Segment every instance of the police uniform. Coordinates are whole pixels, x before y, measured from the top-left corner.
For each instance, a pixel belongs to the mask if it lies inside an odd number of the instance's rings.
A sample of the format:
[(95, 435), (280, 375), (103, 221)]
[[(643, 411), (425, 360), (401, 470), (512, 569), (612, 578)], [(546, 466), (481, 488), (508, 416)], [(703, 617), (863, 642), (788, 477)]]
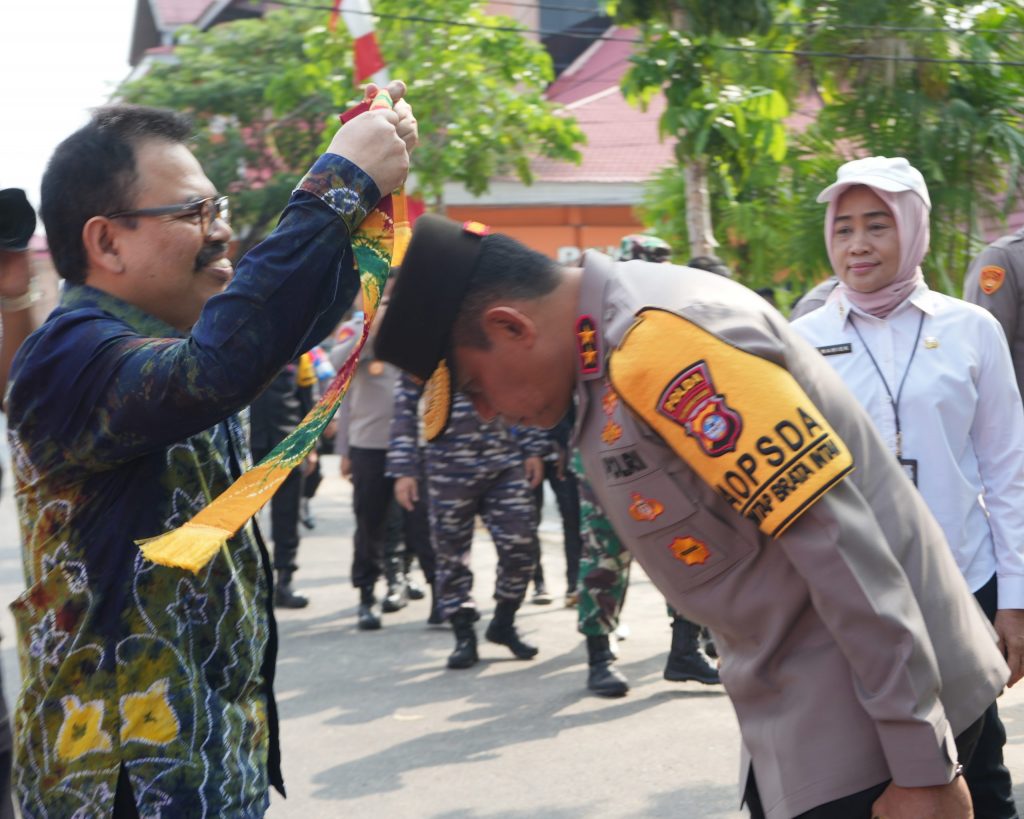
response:
[[(841, 380), (763, 299), (739, 285), (704, 271), (635, 261), (619, 265), (591, 252), (584, 260), (575, 330), (578, 355), (576, 432), (587, 478), (605, 515), (653, 582), (681, 614), (711, 627), (722, 658), (721, 679), (733, 702), (763, 813), (770, 819), (787, 819), (841, 798), (886, 786), (922, 787), (946, 784), (956, 775), (956, 736), (972, 733), (1010, 675), (990, 626), (973, 600), (933, 516)], [(377, 340), (377, 354), (424, 379), (430, 377), (451, 344), (451, 329), (490, 239), (475, 227), (421, 217)], [(505, 238), (493, 244), (500, 255)]]
[(972, 261), (964, 282), (964, 299), (987, 309), (997, 318), (1005, 333), (1010, 348), (1019, 389), (1024, 393), (1024, 227), (1014, 233), (1002, 237), (991, 244)]
[(818, 353), (795, 335), (783, 318), (752, 291), (702, 271), (636, 262), (616, 266), (601, 255), (587, 254), (577, 331), (580, 348), (577, 433), (585, 469), (606, 515), (671, 606), (711, 628), (722, 657), (720, 675), (737, 711), (743, 741), (768, 819), (792, 816), (890, 779), (903, 786), (937, 785), (951, 781), (957, 754), (953, 737), (973, 724), (997, 696), (1008, 675), (990, 627), (971, 598), (938, 526), (863, 412)]
[(454, 393), (448, 430), (432, 441), (423, 441), (419, 428), (419, 404), (423, 387), (407, 376), (401, 378), (397, 389), (387, 464), (388, 475), (419, 477), (419, 443), (423, 442), (422, 453), (431, 530), (436, 556), (436, 590), (438, 614), (448, 620), (458, 609), (474, 609), (470, 553), (476, 516), (481, 515), (499, 552), (494, 598), (519, 604), (523, 599), (538, 557), (537, 512), (524, 467), (525, 457), (544, 455), (547, 449), (546, 437), (538, 430), (518, 430), (515, 435), (499, 421), (483, 423), (475, 413), (469, 401), (459, 393)]

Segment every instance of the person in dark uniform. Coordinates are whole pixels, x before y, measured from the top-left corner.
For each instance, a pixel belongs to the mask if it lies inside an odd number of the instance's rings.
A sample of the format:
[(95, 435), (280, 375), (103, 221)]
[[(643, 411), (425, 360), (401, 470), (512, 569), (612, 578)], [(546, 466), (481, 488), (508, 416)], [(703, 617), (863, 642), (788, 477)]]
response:
[[(307, 354), (285, 366), (250, 407), (251, 444), (254, 462), (258, 462), (295, 429), (313, 405), (313, 388), (315, 377)], [(271, 534), (273, 542), (273, 567), (276, 573), (274, 605), (285, 608), (302, 608), (308, 605), (308, 599), (292, 589), (292, 578), (298, 568), (297, 555), (300, 541), (299, 522), (304, 474), (313, 468), (318, 456), (315, 447), (307, 456), (301, 468), (294, 469), (280, 486), (270, 502)]]
[[(481, 515), (499, 552), (494, 596), (497, 601), (494, 616), (485, 634), (487, 640), (508, 647), (518, 659), (532, 659), (539, 650), (521, 639), (515, 626), (515, 615), (522, 602), (538, 557), (537, 514), (532, 492), (543, 471), (542, 457), (547, 447), (544, 435), (539, 430), (510, 430), (501, 421), (481, 422), (468, 400), (456, 393), (451, 404), (451, 418), (443, 435), (431, 436), (432, 421), (425, 421), (426, 431), (421, 433), (419, 406), (423, 387), (403, 373), (398, 386), (387, 461), (387, 473), (395, 477), (395, 497), (403, 508), (411, 511), (422, 495), (426, 496), (436, 560), (435, 589), (438, 616), (452, 623), (457, 646), (447, 660), (448, 668), (467, 669), (479, 661), (474, 623), (480, 618), (472, 595), (473, 577), (469, 562), (476, 515)], [(426, 487), (420, 488), (420, 453)]]
[[(956, 566), (940, 527), (865, 413), (828, 365), (764, 299), (735, 282), (692, 268), (635, 261), (617, 264), (599, 253), (586, 253), (582, 268), (566, 268), (483, 226), (424, 216), (418, 222), (377, 345), (377, 355), (434, 384), (442, 358), (452, 384), (467, 395), (480, 417), (513, 419), (526, 426), (551, 427), (564, 416), (576, 395), (576, 438), (587, 476), (604, 512), (652, 581), (683, 616), (709, 625), (722, 658), (720, 676), (736, 710), (743, 741), (745, 801), (753, 817), (970, 817), (970, 794), (960, 774), (974, 748), (984, 715), (1011, 675), (991, 629)], [(443, 418), (444, 391), (436, 390), (434, 413)]]

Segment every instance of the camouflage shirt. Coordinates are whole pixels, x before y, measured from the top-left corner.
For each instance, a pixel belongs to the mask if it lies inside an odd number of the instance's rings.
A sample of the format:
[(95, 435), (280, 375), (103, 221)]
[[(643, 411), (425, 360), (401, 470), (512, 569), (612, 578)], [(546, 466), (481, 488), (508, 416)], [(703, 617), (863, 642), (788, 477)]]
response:
[(11, 606), (18, 626), (23, 685), (15, 716), (16, 755), (15, 786), (24, 817), (91, 817), (111, 814), (120, 768), (125, 766), (142, 817), (262, 816), (271, 783), (282, 790), (272, 687), (277, 640), (269, 600), (269, 563), (264, 546), (247, 526), (197, 575), (144, 562), (135, 543), (182, 524), (231, 483), (248, 462), (248, 445), (237, 415), (286, 363), (332, 330), (359, 287), (348, 237), (380, 196), (371, 179), (342, 157), (324, 155), (299, 185), (273, 234), (241, 260), (230, 287), (210, 300), (187, 337), (118, 298), (85, 285), (68, 285), (58, 308), (24, 344), (12, 368), (9, 421), (27, 589)]

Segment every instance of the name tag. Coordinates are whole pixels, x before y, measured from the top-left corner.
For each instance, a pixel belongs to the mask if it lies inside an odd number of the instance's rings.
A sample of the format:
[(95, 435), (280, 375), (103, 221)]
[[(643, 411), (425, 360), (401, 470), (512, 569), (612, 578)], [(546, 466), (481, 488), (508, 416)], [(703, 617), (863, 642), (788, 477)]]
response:
[(830, 356), (852, 353), (852, 345), (849, 343), (842, 343), (840, 344), (827, 345), (818, 347), (816, 348), (823, 356)]

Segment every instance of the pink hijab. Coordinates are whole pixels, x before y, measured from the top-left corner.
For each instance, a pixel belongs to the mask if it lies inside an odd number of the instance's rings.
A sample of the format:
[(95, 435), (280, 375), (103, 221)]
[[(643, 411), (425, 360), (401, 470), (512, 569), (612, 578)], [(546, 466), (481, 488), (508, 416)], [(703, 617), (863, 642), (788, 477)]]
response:
[[(855, 305), (866, 312), (880, 318), (885, 318), (911, 294), (923, 277), (920, 265), (928, 250), (930, 239), (929, 210), (920, 196), (912, 191), (889, 192), (867, 185), (885, 204), (893, 214), (899, 240), (900, 252), (899, 269), (896, 277), (892, 283), (873, 292), (863, 293), (851, 289), (841, 281), (833, 292), (837, 295), (842, 293)], [(853, 184), (829, 201), (825, 221), (825, 240), (833, 270), (838, 278), (838, 268), (833, 257), (833, 230), (838, 204), (843, 195)]]

